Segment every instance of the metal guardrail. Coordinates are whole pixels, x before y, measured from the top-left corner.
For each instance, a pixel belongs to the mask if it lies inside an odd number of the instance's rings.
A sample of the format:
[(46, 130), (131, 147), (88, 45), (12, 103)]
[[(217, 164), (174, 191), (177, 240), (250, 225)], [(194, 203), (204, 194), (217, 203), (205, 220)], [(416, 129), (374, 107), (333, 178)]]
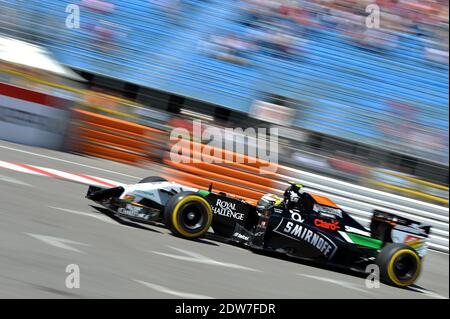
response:
[(351, 215), (365, 226), (369, 225), (373, 210), (377, 209), (396, 214), (432, 226), (430, 235), (429, 248), (439, 251), (449, 253), (449, 208), (444, 207), (401, 196), (361, 186), (308, 172), (282, 166), (278, 169), (278, 177), (285, 181), (294, 180), (304, 184), (306, 190), (329, 197), (338, 204)]

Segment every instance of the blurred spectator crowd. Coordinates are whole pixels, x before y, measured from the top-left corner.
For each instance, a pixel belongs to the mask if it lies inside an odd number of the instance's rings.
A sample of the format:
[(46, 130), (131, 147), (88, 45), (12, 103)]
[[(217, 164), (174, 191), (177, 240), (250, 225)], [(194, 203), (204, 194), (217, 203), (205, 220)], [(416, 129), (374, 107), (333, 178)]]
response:
[[(399, 44), (398, 35), (410, 35), (422, 37), (426, 43), (423, 54), (425, 58), (440, 63), (448, 63), (448, 1), (444, 0), (267, 0), (242, 0), (236, 3), (242, 14), (238, 18), (243, 27), (239, 30), (222, 34), (210, 36), (210, 42), (215, 50), (218, 58), (223, 58), (241, 64), (245, 63), (245, 53), (251, 50), (255, 51), (260, 50), (265, 51), (275, 56), (290, 59), (305, 53), (303, 49), (309, 35), (318, 29), (336, 31), (354, 45), (373, 50), (384, 52), (397, 48)], [(376, 14), (373, 4), (379, 7), (379, 27), (370, 28), (367, 24)]]
[[(246, 64), (250, 61), (246, 57), (247, 52), (264, 52), (276, 57), (290, 59), (301, 58), (305, 53), (304, 49), (309, 37), (317, 30), (337, 32), (355, 46), (382, 52), (388, 52), (397, 48), (402, 44), (397, 38), (402, 35), (420, 36), (424, 42), (423, 57), (434, 62), (448, 64), (449, 37), (448, 24), (448, 0), (232, 0), (227, 4), (235, 7), (237, 13), (234, 17), (242, 27), (234, 30), (223, 30), (217, 34), (209, 35), (207, 51), (221, 59), (240, 64)], [(95, 48), (101, 51), (112, 51), (116, 49), (120, 38), (126, 36), (129, 30), (115, 20), (110, 18), (119, 8), (109, 0), (80, 0), (73, 3), (80, 5), (83, 11), (83, 27), (91, 36)], [(27, 7), (36, 16), (31, 18), (30, 31), (49, 30), (49, 24), (55, 24), (45, 12), (45, 8), (40, 8), (39, 1), (1, 0), (0, 5), (1, 14), (0, 29), (6, 29), (23, 24), (20, 18), (20, 6), (27, 12)], [(188, 20), (182, 27), (188, 27), (190, 18), (196, 9), (196, 3), (206, 3), (213, 0), (145, 0), (148, 6), (160, 9), (160, 13), (171, 18), (171, 23), (178, 24), (184, 17)], [(373, 11), (374, 5), (379, 7), (379, 27), (371, 28), (366, 23), (378, 13)], [(47, 32), (46, 36), (53, 36)]]
[[(129, 0), (125, 1), (115, 0), (0, 0), (0, 31), (48, 45), (69, 62), (82, 61), (74, 67), (124, 80), (171, 93), (182, 95), (243, 112), (236, 104), (237, 98), (225, 106), (223, 97), (235, 96), (247, 102), (258, 98), (254, 92), (243, 90), (248, 81), (257, 88), (261, 82), (277, 89), (277, 94), (294, 92), (294, 97), (308, 97), (308, 102), (291, 106), (299, 113), (312, 115), (292, 124), (298, 126), (310, 124), (306, 129), (320, 131), (323, 124), (325, 134), (346, 138), (343, 133), (350, 132), (360, 138), (368, 138), (360, 143), (382, 139), (382, 148), (390, 148), (448, 165), (448, 121), (436, 109), (445, 107), (442, 95), (449, 90), (436, 85), (445, 82), (443, 71), (448, 64), (448, 0)], [(62, 30), (57, 23), (63, 23), (66, 16), (63, 7), (71, 3), (81, 5), (81, 30)], [(367, 170), (350, 161), (351, 155), (343, 158), (337, 156), (328, 164), (347, 169), (353, 174), (364, 175)], [(116, 99), (107, 100), (103, 95), (92, 95), (87, 102), (126, 113), (128, 108), (117, 108)], [(337, 56), (338, 46), (351, 47), (332, 68), (328, 63)], [(377, 14), (372, 8), (380, 8), (379, 27), (371, 28), (367, 25)], [(327, 57), (315, 64), (308, 59), (323, 52)], [(420, 44), (410, 50), (408, 38), (420, 39)], [(371, 62), (375, 63), (373, 74), (367, 74), (363, 70)], [(241, 67), (236, 65), (250, 66), (261, 57), (261, 68)], [(156, 116), (140, 107), (139, 112), (146, 113), (146, 121)], [(421, 64), (427, 60), (434, 66), (425, 71)], [(413, 95), (417, 83), (426, 83)], [(362, 56), (384, 58), (361, 60)], [(281, 75), (283, 68), (293, 72)], [(197, 86), (200, 90), (181, 90)], [(438, 157), (432, 159), (429, 153), (436, 153)], [(412, 71), (407, 67), (420, 65)], [(114, 94), (112, 87), (107, 94)], [(415, 54), (417, 47), (421, 57)], [(209, 59), (204, 53), (214, 57)]]

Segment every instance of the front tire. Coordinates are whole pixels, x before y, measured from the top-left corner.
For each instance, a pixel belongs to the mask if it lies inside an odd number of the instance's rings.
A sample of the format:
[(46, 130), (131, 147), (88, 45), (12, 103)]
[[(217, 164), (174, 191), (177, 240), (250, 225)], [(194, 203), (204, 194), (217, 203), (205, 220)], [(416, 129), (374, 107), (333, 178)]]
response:
[(376, 262), (380, 270), (380, 277), (381, 281), (389, 285), (400, 287), (406, 287), (415, 283), (420, 275), (422, 263), (421, 259), (414, 249), (404, 244), (395, 244), (391, 243), (384, 246), (376, 259)]
[(167, 227), (176, 235), (185, 238), (192, 239), (200, 237), (206, 233), (211, 226), (213, 215), (211, 206), (206, 199), (194, 192), (182, 192), (169, 199), (164, 211), (164, 221)]
[(147, 177), (139, 181), (138, 183), (144, 183), (161, 182), (166, 182), (168, 181), (164, 178), (157, 176), (149, 176), (151, 177)]

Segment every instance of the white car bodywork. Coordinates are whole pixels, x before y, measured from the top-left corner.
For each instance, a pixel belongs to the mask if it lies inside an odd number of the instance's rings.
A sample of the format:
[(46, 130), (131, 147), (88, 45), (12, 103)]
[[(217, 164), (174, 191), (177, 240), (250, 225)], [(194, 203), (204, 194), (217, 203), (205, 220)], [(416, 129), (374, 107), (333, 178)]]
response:
[(177, 193), (185, 191), (190, 191), (197, 192), (198, 189), (190, 187), (173, 182), (152, 182), (150, 183), (143, 183), (124, 185), (122, 186), (125, 190), (119, 198), (125, 200), (131, 200), (134, 202), (138, 202), (144, 198), (151, 200), (159, 204), (164, 205), (166, 204), (170, 196), (170, 193), (176, 192)]

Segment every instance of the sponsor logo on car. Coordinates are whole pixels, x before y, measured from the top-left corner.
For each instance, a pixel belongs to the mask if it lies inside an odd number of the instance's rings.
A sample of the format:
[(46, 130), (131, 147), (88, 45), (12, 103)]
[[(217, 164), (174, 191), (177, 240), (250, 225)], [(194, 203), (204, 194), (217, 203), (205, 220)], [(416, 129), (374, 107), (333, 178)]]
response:
[(118, 213), (132, 217), (140, 218), (143, 219), (147, 220), (151, 217), (149, 215), (142, 212), (143, 211), (143, 207), (140, 207), (129, 204), (127, 204), (125, 208), (122, 207), (118, 209)]
[(311, 229), (306, 225), (302, 224), (283, 218), (278, 226), (273, 230), (276, 232), (284, 235), (298, 241), (303, 241), (313, 246), (323, 254), (326, 258), (331, 259), (335, 253), (337, 249), (337, 245), (326, 236)]
[(424, 239), (422, 238), (410, 235), (407, 235), (404, 240), (404, 244), (416, 249), (421, 247), (424, 243)]
[(294, 219), (292, 220), (297, 221), (303, 223), (304, 221), (303, 217), (301, 215), (299, 210), (294, 209), (289, 211), (291, 215), (291, 219)]
[(247, 240), (245, 241), (249, 240), (249, 236), (246, 236), (240, 233), (236, 232), (233, 236), (240, 239)]
[(283, 210), (278, 208), (274, 208), (273, 211), (274, 213), (281, 214), (283, 213)]
[(314, 225), (318, 227), (335, 231), (341, 228), (339, 225), (339, 221), (334, 220), (329, 222), (321, 219), (315, 219), (314, 221)]
[(213, 208), (213, 213), (222, 216), (239, 220), (243, 220), (245, 215), (236, 211), (236, 203), (232, 202), (225, 201), (221, 199), (217, 199), (216, 203)]

